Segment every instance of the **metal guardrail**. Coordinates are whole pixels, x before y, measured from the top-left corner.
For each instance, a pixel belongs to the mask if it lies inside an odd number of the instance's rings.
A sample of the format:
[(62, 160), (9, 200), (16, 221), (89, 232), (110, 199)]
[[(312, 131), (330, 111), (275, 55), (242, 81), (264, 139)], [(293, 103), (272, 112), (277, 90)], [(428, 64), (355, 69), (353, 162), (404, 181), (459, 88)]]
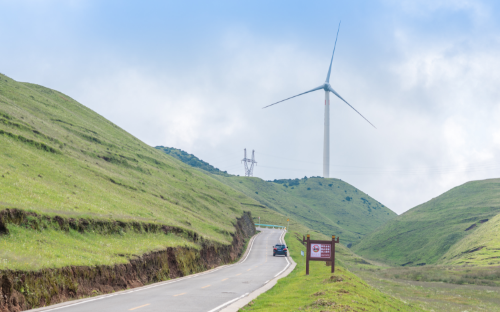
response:
[(278, 229), (284, 229), (287, 227), (277, 225), (261, 224), (255, 224), (255, 226), (262, 227), (272, 227), (273, 229), (277, 228)]

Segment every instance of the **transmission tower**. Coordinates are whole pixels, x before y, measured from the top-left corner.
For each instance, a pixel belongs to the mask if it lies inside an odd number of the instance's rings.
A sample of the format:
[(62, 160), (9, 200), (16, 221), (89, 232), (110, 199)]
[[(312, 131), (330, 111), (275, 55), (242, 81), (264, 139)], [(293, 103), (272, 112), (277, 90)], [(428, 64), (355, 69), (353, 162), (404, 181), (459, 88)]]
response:
[(252, 157), (251, 159), (247, 158), (246, 147), (244, 150), (244, 159), (241, 161), (244, 163), (245, 175), (246, 176), (250, 177), (253, 176), (253, 172), (254, 164), (258, 164), (257, 163), (255, 160), (254, 154), (254, 150), (252, 150)]

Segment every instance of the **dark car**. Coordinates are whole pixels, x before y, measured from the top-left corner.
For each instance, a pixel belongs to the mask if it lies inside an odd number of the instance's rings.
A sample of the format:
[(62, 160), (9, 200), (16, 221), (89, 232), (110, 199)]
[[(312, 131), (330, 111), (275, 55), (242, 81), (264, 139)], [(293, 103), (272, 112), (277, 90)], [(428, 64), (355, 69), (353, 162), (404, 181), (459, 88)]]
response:
[(273, 256), (280, 255), (288, 256), (287, 255), (287, 250), (286, 246), (281, 244), (276, 244), (278, 245), (273, 246)]

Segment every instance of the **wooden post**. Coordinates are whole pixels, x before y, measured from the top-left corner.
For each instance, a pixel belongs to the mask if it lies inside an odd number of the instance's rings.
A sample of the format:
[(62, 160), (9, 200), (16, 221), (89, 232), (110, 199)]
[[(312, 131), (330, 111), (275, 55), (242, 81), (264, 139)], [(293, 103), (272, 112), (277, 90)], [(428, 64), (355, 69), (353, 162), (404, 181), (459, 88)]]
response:
[(310, 234), (307, 234), (307, 245), (306, 262), (306, 275), (309, 275), (309, 268), (310, 252), (311, 247), (310, 244)]
[(339, 243), (339, 237), (336, 238), (336, 240), (335, 241), (335, 236), (333, 234), (332, 239), (332, 264), (331, 273), (334, 273), (335, 269), (335, 244), (338, 243)]
[(335, 269), (335, 235), (332, 235), (332, 240), (331, 251), (331, 273), (334, 273)]

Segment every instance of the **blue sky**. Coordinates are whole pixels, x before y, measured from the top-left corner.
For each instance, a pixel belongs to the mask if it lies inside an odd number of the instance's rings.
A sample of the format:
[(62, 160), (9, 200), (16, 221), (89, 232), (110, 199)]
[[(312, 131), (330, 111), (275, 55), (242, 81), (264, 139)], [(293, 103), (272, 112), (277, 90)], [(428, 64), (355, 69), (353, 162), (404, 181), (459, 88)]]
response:
[(40, 84), (66, 93), (152, 146), (161, 145), (179, 147), (233, 174), (243, 174), (242, 148), (255, 149), (258, 163), (254, 174), (267, 180), (322, 175), (323, 93), (317, 92), (262, 110), (263, 106), (321, 85), (325, 78), (339, 20), (342, 24), (332, 70), (331, 85), (378, 128), (373, 128), (342, 102), (332, 99), (331, 118), (331, 176), (345, 180), (400, 213), (467, 181), (500, 177), (500, 60), (499, 3), (492, 1), (442, 0), (426, 1), (174, 1), (0, 0), (0, 72), (16, 80)]

